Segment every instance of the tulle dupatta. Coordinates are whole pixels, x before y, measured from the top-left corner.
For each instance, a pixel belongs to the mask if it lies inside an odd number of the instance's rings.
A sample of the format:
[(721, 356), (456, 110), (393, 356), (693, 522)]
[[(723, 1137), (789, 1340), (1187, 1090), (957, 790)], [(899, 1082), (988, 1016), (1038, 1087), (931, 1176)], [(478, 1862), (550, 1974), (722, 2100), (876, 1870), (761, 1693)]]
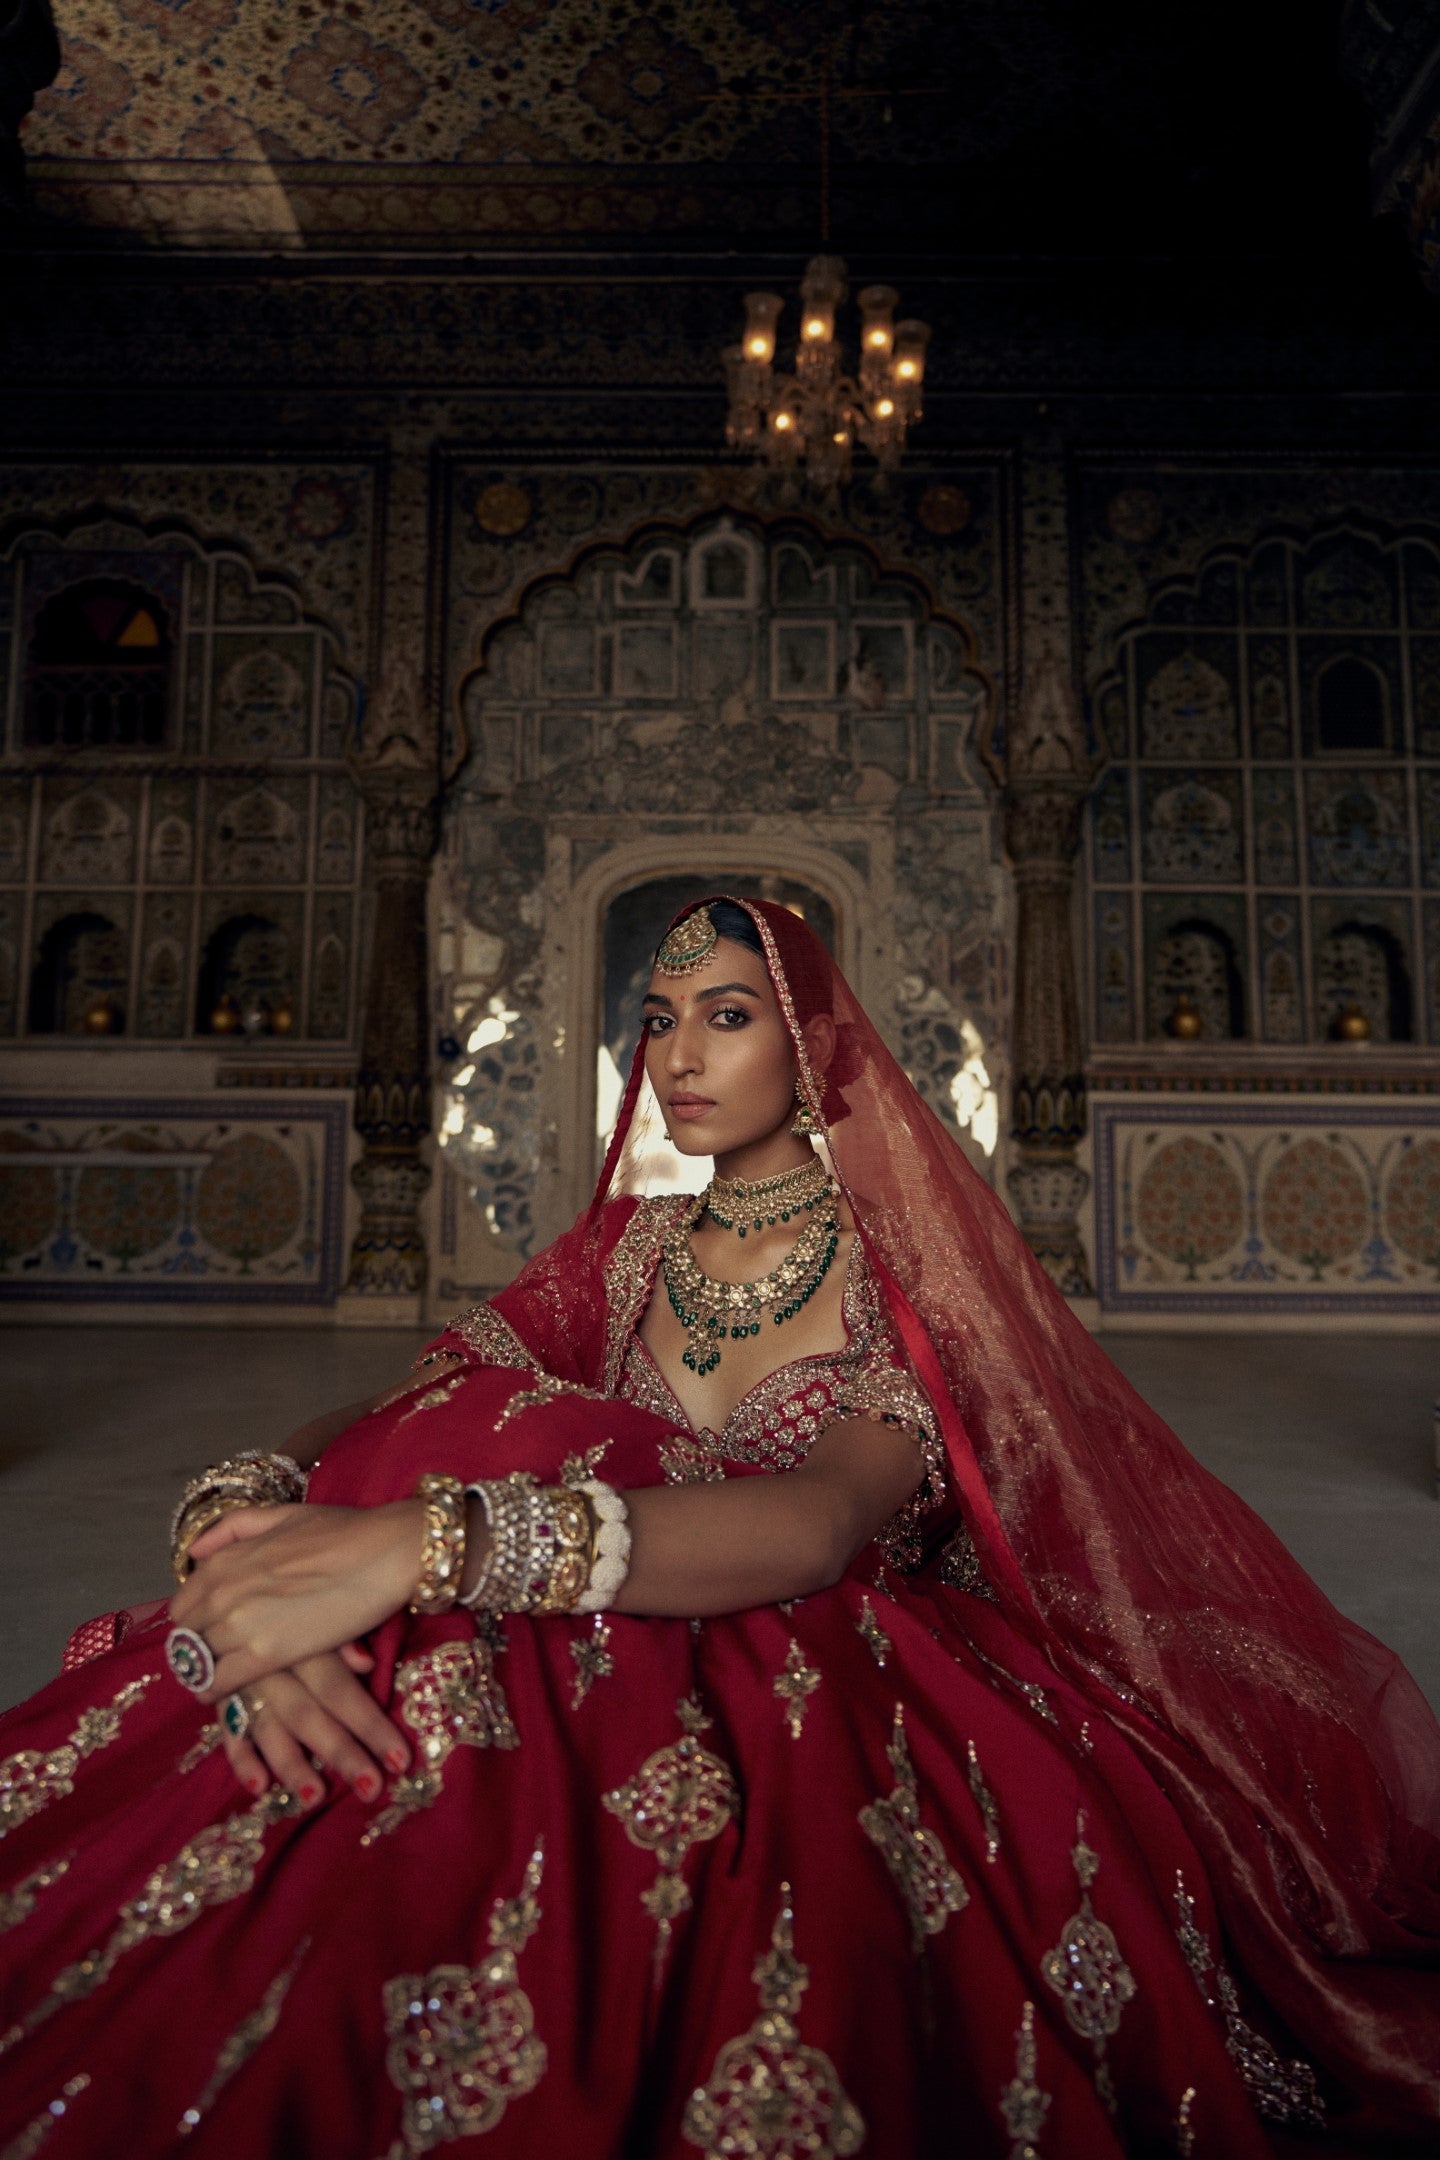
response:
[[(1235, 1953), (1312, 2054), (1376, 2105), (1375, 2121), (1434, 2118), (1434, 2022), (1440, 2014), (1440, 1732), (1421, 1694), (1394, 1654), (1337, 1611), (1249, 1507), (1191, 1457), (1093, 1340), (1031, 1254), (1003, 1205), (901, 1071), (820, 940), (786, 907), (741, 899), (757, 929), (796, 1051), (799, 1076), (916, 1376), (937, 1406), (953, 1483), (989, 1580), (1010, 1620), (1129, 1737), (1177, 1805), (1208, 1862)], [(588, 1223), (593, 1239), (604, 1200), (634, 1187), (626, 1145), (643, 1075), (642, 1038)], [(834, 1019), (838, 1048), (824, 1073), (812, 1070), (801, 1029), (821, 1012)]]

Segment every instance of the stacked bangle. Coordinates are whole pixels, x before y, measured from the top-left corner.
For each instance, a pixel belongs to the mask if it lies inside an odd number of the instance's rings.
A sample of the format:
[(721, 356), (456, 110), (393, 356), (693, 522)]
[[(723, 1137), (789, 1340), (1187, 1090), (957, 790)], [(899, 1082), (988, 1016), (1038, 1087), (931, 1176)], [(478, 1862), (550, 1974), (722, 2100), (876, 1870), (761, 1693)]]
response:
[(466, 1543), (466, 1491), (459, 1478), (439, 1474), (423, 1474), (418, 1481), (415, 1494), (425, 1503), (425, 1518), (420, 1566), (409, 1609), (416, 1614), (437, 1614), (449, 1610), (457, 1601), (465, 1563)]
[(628, 1576), (631, 1550), (627, 1503), (613, 1487), (593, 1479), (580, 1487), (590, 1503), (595, 1525), (588, 1577), (573, 1609), (583, 1613), (602, 1612), (610, 1608)]
[(628, 1573), (629, 1545), (625, 1503), (611, 1487), (592, 1480), (579, 1487), (540, 1485), (530, 1473), (517, 1472), (504, 1479), (483, 1481), (467, 1488), (481, 1502), (490, 1534), (489, 1548), (471, 1592), (462, 1600), (468, 1609), (500, 1613), (594, 1612), (608, 1609)]
[(170, 1527), (172, 1562), (177, 1580), (183, 1582), (191, 1569), (190, 1548), (199, 1536), (234, 1509), (303, 1502), (309, 1479), (292, 1457), (249, 1449), (200, 1473), (187, 1484), (172, 1515)]

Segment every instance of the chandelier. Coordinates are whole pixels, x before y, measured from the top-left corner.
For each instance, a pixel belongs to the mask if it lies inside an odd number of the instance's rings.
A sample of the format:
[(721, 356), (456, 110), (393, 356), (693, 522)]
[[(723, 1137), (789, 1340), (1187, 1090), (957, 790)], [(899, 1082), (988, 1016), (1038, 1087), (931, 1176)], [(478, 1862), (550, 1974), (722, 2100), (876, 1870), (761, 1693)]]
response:
[(849, 477), (856, 443), (876, 458), (882, 486), (899, 465), (909, 428), (922, 417), (922, 389), (930, 327), (918, 320), (893, 321), (899, 295), (884, 284), (866, 287), (857, 295), (861, 318), (858, 373), (845, 374), (836, 338), (836, 313), (847, 296), (847, 269), (842, 259), (824, 254), (811, 260), (800, 283), (801, 319), (793, 374), (778, 372), (774, 363), (783, 296), (762, 292), (746, 294), (744, 339), (724, 352), (729, 396), (727, 439), (732, 448), (749, 451), (780, 480), (781, 501), (798, 500), (801, 473), (815, 491), (832, 500)]

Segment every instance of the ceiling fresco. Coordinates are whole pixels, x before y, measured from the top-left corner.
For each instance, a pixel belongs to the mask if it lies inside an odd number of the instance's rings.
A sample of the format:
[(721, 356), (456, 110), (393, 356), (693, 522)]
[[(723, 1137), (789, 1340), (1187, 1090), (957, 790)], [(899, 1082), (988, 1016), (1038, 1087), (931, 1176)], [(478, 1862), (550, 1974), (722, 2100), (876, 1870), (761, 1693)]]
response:
[(64, 63), (21, 130), (35, 207), (54, 232), (112, 227), (161, 243), (287, 246), (542, 244), (586, 235), (703, 236), (807, 246), (817, 238), (822, 83), (827, 85), (836, 226), (848, 243), (900, 230), (913, 245), (959, 246), (1064, 244), (1077, 205), (1091, 198), (1098, 231), (1115, 222), (1095, 191), (1144, 200), (1196, 190), (1191, 134), (1209, 139), (1198, 183), (1259, 154), (1284, 171), (1295, 101), (1318, 57), (1334, 75), (1331, 0), (1271, 0), (1280, 48), (1296, 32), (1281, 73), (1251, 46), (1248, 66), (1286, 89), (1252, 117), (1224, 30), (1254, 14), (1237, 0), (1175, 0), (1163, 10), (1086, 0), (692, 0), (343, 0), (53, 0)]

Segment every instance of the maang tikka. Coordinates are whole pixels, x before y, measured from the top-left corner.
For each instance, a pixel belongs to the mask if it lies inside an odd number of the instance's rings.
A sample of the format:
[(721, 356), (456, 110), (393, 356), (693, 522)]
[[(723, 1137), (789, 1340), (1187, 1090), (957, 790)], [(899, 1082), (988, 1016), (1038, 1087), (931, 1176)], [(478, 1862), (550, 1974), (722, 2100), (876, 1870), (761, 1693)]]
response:
[(665, 976), (680, 976), (695, 972), (706, 964), (718, 940), (718, 935), (707, 905), (701, 905), (671, 928), (657, 950), (655, 966)]

